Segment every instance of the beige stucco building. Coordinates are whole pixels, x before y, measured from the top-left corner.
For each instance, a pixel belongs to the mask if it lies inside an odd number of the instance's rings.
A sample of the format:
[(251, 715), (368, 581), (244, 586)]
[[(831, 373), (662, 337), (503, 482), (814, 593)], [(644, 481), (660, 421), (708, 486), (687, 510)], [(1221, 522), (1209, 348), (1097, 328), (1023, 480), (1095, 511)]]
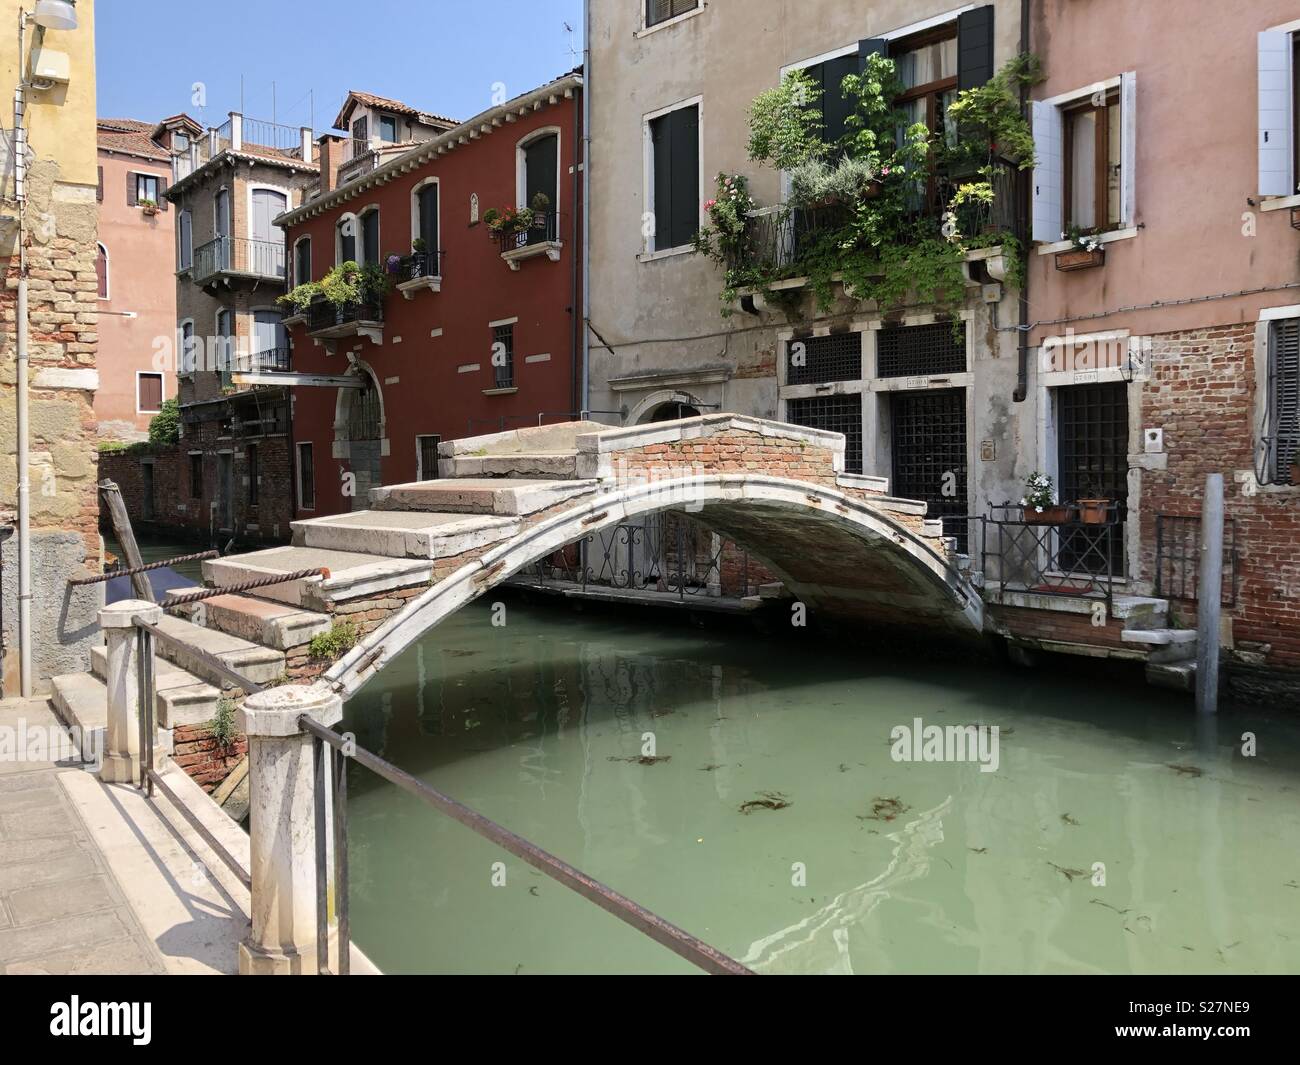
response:
[[(27, 20), (19, 49), (20, 4), (9, 0), (0, 5), (0, 84), (4, 85), (0, 220), (0, 253), (5, 270), (0, 337), (0, 521), (16, 525), (20, 498), (17, 357), (24, 331), (29, 364), (26, 376), (29, 404), (27, 431), (30, 583), (27, 678), (36, 691), (55, 673), (87, 668), (102, 588), (68, 588), (67, 579), (100, 571), (102, 550), (97, 528), (94, 395), (97, 385), (96, 187), (94, 0), (76, 4), (76, 29), (45, 28)], [(2, 545), (6, 693), (18, 691), (21, 529)], [(17, 304), (24, 247), (28, 301), (25, 331)], [(16, 125), (24, 127), (27, 166), (18, 166)], [(24, 79), (25, 115), (14, 115), (14, 88)]]

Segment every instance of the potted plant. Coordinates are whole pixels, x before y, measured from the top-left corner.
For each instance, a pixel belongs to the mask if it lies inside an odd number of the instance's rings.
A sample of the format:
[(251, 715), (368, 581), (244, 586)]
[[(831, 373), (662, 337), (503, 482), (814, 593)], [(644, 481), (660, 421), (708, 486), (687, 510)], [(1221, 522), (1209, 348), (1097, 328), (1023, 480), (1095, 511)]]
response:
[(1096, 235), (1084, 233), (1077, 227), (1072, 227), (1061, 235), (1063, 240), (1069, 240), (1073, 246), (1071, 250), (1058, 253), (1056, 257), (1056, 269), (1060, 271), (1072, 271), (1092, 268), (1104, 265), (1105, 259), (1105, 249)]
[(1079, 519), (1081, 523), (1091, 525), (1103, 525), (1109, 521), (1112, 500), (1108, 498), (1077, 499), (1077, 506), (1079, 510)]
[(145, 215), (154, 215), (158, 213), (158, 206), (157, 202), (151, 199), (146, 198), (139, 201), (139, 205)]
[(1069, 507), (1058, 504), (1054, 483), (1049, 475), (1033, 472), (1026, 481), (1026, 492), (1021, 501), (1023, 520), (1026, 524), (1043, 525), (1056, 525), (1065, 523), (1069, 517)]
[(391, 254), (386, 257), (385, 264), (386, 272), (390, 275), (396, 275), (399, 271), (401, 266), (402, 260), (400, 256), (396, 254)]

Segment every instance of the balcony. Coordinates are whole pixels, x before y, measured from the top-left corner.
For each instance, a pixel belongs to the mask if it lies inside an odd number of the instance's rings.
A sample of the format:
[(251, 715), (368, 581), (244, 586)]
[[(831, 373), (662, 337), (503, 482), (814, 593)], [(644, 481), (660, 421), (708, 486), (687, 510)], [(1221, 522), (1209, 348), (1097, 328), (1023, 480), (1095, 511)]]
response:
[(238, 374), (252, 375), (290, 372), (292, 368), (291, 347), (278, 347), (258, 352), (238, 355), (234, 361), (233, 371)]
[(190, 275), (196, 284), (206, 287), (220, 281), (246, 280), (257, 281), (265, 280), (284, 281), (286, 274), (284, 243), (220, 236), (196, 248)]
[(228, 120), (218, 127), (213, 127), (191, 141), (188, 150), (172, 155), (173, 183), (182, 180), (227, 150), (274, 158), (295, 159), (308, 163), (314, 160), (313, 131), (308, 127), (295, 127), (249, 118), (238, 112), (230, 112)]
[(382, 300), (365, 300), (339, 305), (335, 305), (327, 300), (319, 299), (309, 305), (306, 312), (306, 327), (309, 336), (325, 343), (327, 350), (333, 351), (333, 342), (343, 338), (360, 337), (368, 339), (377, 345), (383, 341), (384, 313)]
[(501, 248), (501, 257), (509, 264), (511, 271), (518, 271), (523, 260), (543, 255), (554, 262), (558, 262), (563, 245), (559, 238), (559, 216), (556, 211), (535, 212), (532, 224), (524, 230), (503, 232), (498, 235)]
[(397, 272), (396, 287), (408, 301), (413, 299), (416, 292), (425, 289), (439, 293), (441, 284), (441, 265), (442, 251), (412, 253), (401, 260)]

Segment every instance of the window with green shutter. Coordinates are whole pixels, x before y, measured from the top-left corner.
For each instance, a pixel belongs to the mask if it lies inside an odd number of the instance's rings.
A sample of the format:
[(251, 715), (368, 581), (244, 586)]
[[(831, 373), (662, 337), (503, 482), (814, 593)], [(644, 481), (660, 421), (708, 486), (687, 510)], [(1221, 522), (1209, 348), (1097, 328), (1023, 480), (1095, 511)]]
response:
[(1292, 475), (1293, 465), (1300, 461), (1300, 319), (1279, 319), (1271, 323), (1269, 344), (1268, 421), (1264, 443), (1268, 450), (1268, 474), (1270, 482), (1278, 484), (1298, 483)]
[(655, 225), (651, 251), (680, 247), (690, 244), (699, 230), (700, 199), (699, 106), (692, 104), (669, 112), (650, 121), (652, 201)]

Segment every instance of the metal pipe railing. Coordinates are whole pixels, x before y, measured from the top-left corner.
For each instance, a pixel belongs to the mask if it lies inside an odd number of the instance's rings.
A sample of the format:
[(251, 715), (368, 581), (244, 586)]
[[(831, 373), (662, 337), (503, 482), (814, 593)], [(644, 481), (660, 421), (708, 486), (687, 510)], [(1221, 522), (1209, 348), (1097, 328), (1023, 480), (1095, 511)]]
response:
[(332, 571), (325, 567), (317, 568), (295, 571), (218, 587), (183, 593), (169, 593), (168, 599), (162, 604), (165, 610), (225, 595), (241, 593), (298, 580), (319, 577), (329, 579)]
[(334, 776), (334, 804), (336, 905), (339, 916), (338, 949), (341, 975), (345, 974), (350, 944), (347, 921), (346, 864), (346, 758), (350, 757), (381, 777), (541, 871), (694, 965), (712, 974), (754, 975), (750, 969), (584, 873), (386, 761), (303, 715), (298, 726), (314, 737), (315, 801), (317, 876), (317, 943), (319, 972), (328, 972), (327, 856), (325, 815), (326, 789), (325, 746), (339, 754)]
[(69, 579), (67, 584), (71, 587), (85, 586), (105, 582), (118, 577), (129, 576), (171, 566), (176, 564), (215, 559), (222, 556), (216, 549), (203, 552), (187, 555), (134, 567), (122, 568), (86, 578)]

